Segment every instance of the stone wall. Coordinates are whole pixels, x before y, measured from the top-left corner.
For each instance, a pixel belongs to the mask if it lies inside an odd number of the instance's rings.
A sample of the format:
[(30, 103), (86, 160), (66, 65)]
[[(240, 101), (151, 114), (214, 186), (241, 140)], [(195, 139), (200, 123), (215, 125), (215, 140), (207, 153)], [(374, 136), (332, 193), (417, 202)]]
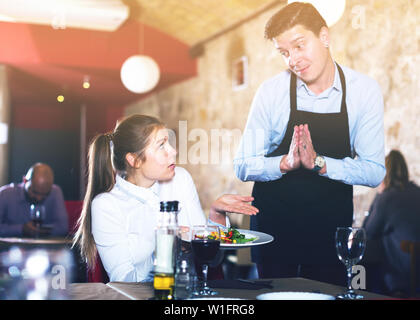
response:
[[(126, 114), (139, 113), (148, 113), (159, 117), (179, 135), (187, 130), (189, 139), (186, 151), (190, 154), (185, 155), (185, 141), (178, 141), (184, 148), (180, 156), (189, 161), (180, 164), (188, 169), (195, 181), (203, 207), (207, 211), (212, 201), (221, 194), (226, 193), (250, 194), (253, 183), (243, 183), (234, 176), (232, 161), (238, 142), (237, 136), (244, 128), (253, 96), (261, 82), (285, 69), (283, 61), (270, 42), (264, 39), (263, 34), (265, 23), (280, 7), (264, 13), (254, 19), (215, 39), (205, 45), (205, 52), (198, 60), (198, 76), (151, 95), (127, 107)], [(418, 98), (420, 61), (419, 49), (420, 35), (420, 0), (348, 0), (343, 18), (330, 29), (332, 53), (337, 62), (371, 76), (378, 81), (384, 94), (385, 112), (386, 152), (394, 148), (400, 149), (404, 154), (408, 162), (412, 180), (420, 184), (420, 103)], [(211, 161), (211, 154), (199, 154), (200, 146), (208, 144), (208, 150), (215, 146), (215, 139), (211, 139), (212, 129), (227, 129), (231, 134), (231, 143), (220, 143), (219, 152), (223, 149), (231, 155), (225, 156), (217, 163)], [(248, 59), (249, 84), (246, 88), (238, 91), (232, 90), (232, 62), (244, 54)], [(376, 192), (374, 188), (355, 187), (355, 212), (357, 212), (357, 224), (362, 223), (363, 211), (367, 210)], [(230, 217), (236, 223), (241, 223), (241, 217), (235, 216)], [(179, 120), (186, 121), (187, 127), (179, 128)], [(193, 163), (197, 158), (201, 159), (201, 163)]]

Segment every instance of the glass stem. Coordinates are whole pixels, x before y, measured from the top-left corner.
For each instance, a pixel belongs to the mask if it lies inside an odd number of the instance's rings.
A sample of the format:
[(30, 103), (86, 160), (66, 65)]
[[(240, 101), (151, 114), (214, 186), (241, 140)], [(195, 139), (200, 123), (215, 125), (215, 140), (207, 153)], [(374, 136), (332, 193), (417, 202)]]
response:
[(352, 291), (352, 287), (351, 283), (352, 277), (352, 266), (348, 266), (350, 267), (347, 267), (347, 283), (348, 291)]
[(206, 264), (204, 264), (202, 268), (202, 270), (204, 281), (204, 288), (207, 288), (207, 283), (208, 269), (208, 265)]

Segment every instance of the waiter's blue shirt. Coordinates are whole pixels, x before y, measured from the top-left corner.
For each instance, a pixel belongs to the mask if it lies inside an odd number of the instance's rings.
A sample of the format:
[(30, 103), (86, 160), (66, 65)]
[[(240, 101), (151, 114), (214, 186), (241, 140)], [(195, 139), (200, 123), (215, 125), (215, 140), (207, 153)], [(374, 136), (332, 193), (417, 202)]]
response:
[[(323, 176), (352, 185), (361, 185), (375, 187), (380, 184), (385, 175), (384, 155), (383, 97), (378, 83), (371, 78), (346, 67), (342, 67), (346, 82), (346, 100), (349, 124), (351, 151), (353, 156), (342, 159), (336, 159), (325, 156), (327, 172)], [(234, 162), (234, 167), (237, 177), (243, 181), (270, 181), (280, 179), (283, 175), (280, 170), (280, 161), (284, 155), (269, 157), (264, 157), (276, 150), (285, 136), (290, 114), (290, 71), (285, 71), (262, 83), (254, 97), (246, 125)], [(341, 108), (342, 88), (336, 65), (333, 85), (319, 95), (314, 94), (303, 81), (297, 78), (297, 110), (318, 113), (339, 113)]]
[[(25, 196), (24, 185), (23, 183), (17, 184), (12, 183), (0, 188), (0, 237), (19, 237), (23, 235), (22, 233), (23, 225), (31, 220), (30, 213), (30, 205)], [(52, 225), (51, 235), (56, 236), (63, 236), (67, 235), (68, 229), (68, 217), (61, 188), (54, 184), (49, 194), (42, 203), (45, 207), (46, 215), (44, 222), (46, 224)]]

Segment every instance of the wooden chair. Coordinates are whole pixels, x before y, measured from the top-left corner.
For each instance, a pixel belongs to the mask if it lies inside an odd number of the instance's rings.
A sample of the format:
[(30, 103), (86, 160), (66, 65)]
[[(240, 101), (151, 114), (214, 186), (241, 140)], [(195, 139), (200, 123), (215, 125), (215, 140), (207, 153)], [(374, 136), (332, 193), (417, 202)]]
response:
[(416, 296), (417, 284), (419, 282), (419, 278), (420, 274), (418, 274), (418, 269), (419, 269), (418, 265), (420, 262), (420, 242), (410, 241), (406, 240), (402, 240), (400, 246), (401, 244), (401, 250), (404, 252), (408, 253), (410, 256), (410, 294), (411, 298)]

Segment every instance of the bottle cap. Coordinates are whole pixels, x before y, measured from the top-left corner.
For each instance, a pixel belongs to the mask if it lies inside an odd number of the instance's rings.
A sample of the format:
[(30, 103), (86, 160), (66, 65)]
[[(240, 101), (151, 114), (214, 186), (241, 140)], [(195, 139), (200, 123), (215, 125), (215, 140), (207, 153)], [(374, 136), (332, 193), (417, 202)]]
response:
[(179, 201), (161, 201), (160, 204), (160, 211), (163, 212), (169, 212), (178, 211), (178, 207)]
[(179, 201), (171, 201), (172, 205), (172, 210), (170, 211), (176, 212), (178, 211), (179, 203)]

